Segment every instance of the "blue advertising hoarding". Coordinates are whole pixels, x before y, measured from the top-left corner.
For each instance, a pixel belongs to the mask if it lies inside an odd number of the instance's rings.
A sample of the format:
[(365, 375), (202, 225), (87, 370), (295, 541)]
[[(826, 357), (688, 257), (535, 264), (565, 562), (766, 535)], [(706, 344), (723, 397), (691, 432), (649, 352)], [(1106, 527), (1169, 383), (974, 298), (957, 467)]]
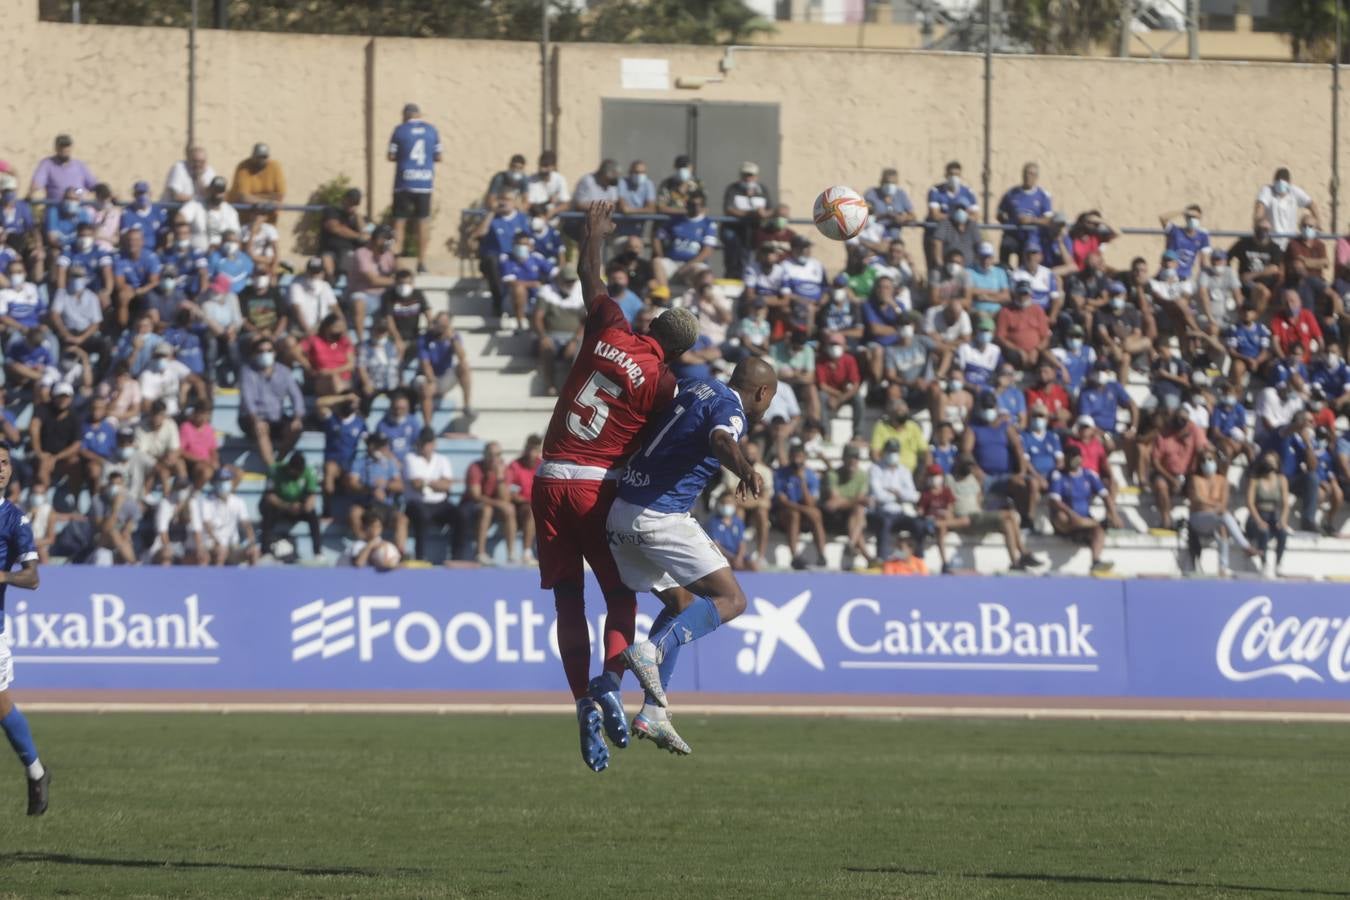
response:
[[(866, 693), (1087, 697), (1102, 696), (1350, 700), (1350, 607), (1343, 586), (1280, 583), (952, 577), (910, 578), (795, 573), (746, 575), (742, 580), (749, 602), (746, 614), (684, 650), (673, 691), (772, 693)], [(13, 645), (18, 689), (262, 691), (566, 691), (557, 651), (553, 601), (528, 570), (405, 571), (385, 574), (347, 569), (193, 569), (56, 567), (44, 570), (39, 592), (8, 590), (5, 639)], [(603, 603), (592, 581), (588, 613), (593, 639), (603, 628)], [(644, 634), (657, 603), (641, 596), (638, 632)]]

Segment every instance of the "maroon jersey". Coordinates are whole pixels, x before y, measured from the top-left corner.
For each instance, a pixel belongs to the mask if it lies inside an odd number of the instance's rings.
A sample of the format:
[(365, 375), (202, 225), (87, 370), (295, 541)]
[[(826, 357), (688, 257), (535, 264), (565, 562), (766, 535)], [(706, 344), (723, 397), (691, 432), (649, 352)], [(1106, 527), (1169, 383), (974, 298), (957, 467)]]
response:
[(581, 346), (554, 411), (543, 444), (543, 460), (565, 462), (580, 466), (608, 470), (622, 464), (637, 448), (639, 436), (651, 413), (665, 406), (675, 396), (676, 379), (663, 364), (663, 350), (655, 339), (633, 333), (618, 305), (606, 294), (599, 295), (587, 318)]

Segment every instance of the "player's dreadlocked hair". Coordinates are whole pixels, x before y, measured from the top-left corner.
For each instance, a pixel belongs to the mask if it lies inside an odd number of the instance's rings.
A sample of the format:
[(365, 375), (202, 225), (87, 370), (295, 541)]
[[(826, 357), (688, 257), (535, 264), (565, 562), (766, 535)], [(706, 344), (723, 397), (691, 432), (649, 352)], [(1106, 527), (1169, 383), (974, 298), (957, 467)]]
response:
[(696, 317), (685, 308), (668, 308), (652, 321), (649, 329), (650, 333), (662, 346), (667, 360), (672, 360), (682, 355), (693, 345), (700, 333)]

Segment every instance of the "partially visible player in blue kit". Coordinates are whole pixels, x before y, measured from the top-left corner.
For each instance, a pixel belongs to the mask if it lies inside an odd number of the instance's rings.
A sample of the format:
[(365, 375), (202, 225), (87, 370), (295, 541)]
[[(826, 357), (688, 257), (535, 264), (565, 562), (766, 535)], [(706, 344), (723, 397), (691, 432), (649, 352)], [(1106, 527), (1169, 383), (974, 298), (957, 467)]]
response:
[(772, 365), (752, 356), (738, 364), (728, 384), (692, 379), (681, 382), (674, 401), (659, 418), (649, 422), (644, 446), (628, 463), (606, 522), (610, 546), (620, 576), (629, 589), (655, 592), (667, 606), (653, 622), (648, 640), (632, 644), (622, 656), (646, 692), (644, 705), (632, 723), (633, 733), (681, 756), (691, 751), (670, 724), (664, 688), (672, 675), (680, 646), (700, 638), (745, 611), (746, 598), (722, 552), (690, 512), (699, 495), (724, 466), (741, 479), (736, 495), (759, 497), (765, 486), (741, 450), (740, 440), (763, 415), (775, 393), (778, 379)]
[[(7, 501), (0, 499), (0, 726), (24, 767), (28, 783), (28, 816), (42, 815), (47, 810), (50, 775), (39, 759), (27, 720), (11, 699), (8, 689), (13, 679), (13, 663), (8, 642), (3, 639), (5, 589), (9, 586), (32, 590), (38, 588), (39, 578), (37, 566), (38, 556), (29, 519), (21, 510)], [(4, 496), (13, 473), (10, 449), (7, 443), (0, 442), (0, 497)]]

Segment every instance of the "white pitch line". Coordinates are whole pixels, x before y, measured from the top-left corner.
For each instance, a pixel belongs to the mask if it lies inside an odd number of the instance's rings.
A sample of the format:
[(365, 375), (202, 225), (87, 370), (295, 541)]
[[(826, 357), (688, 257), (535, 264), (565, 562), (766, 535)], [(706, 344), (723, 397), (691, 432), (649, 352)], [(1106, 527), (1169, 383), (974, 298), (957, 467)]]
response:
[[(781, 706), (762, 704), (683, 704), (678, 707), (683, 714), (886, 719), (925, 718), (978, 718), (1127, 721), (1134, 720), (1224, 722), (1350, 723), (1350, 712), (1329, 712), (1262, 710), (1057, 708), (904, 706)], [(420, 714), (427, 715), (474, 714), (485, 715), (574, 714), (573, 706), (550, 703), (401, 703), (287, 702), (161, 703), (145, 702), (115, 703), (59, 702), (25, 702), (24, 709), (36, 712), (65, 713), (183, 713)]]

